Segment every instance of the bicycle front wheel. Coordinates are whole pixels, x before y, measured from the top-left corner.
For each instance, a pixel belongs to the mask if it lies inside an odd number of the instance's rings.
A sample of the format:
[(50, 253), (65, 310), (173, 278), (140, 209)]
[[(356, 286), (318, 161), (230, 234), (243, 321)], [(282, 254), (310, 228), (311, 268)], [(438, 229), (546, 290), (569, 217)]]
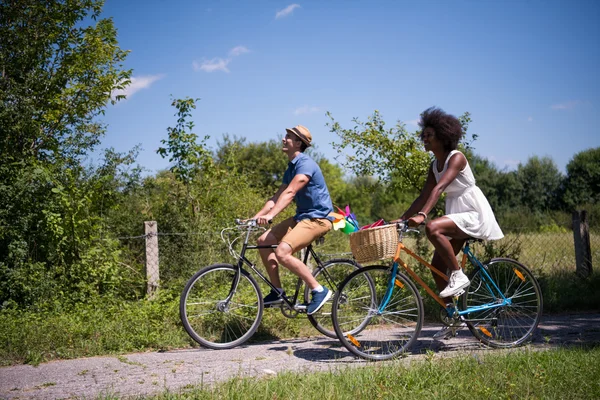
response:
[[(333, 299), (341, 283), (348, 275), (356, 270), (361, 268), (361, 265), (350, 259), (334, 259), (323, 264), (321, 268), (317, 268), (312, 275), (323, 285), (333, 291), (333, 296), (322, 307), (318, 312), (307, 316), (311, 324), (321, 333), (331, 338), (337, 338), (333, 325), (331, 314)], [(305, 287), (304, 297), (308, 303), (310, 292), (309, 287)]]
[(261, 291), (255, 279), (245, 271), (240, 271), (240, 278), (237, 287), (232, 294), (232, 288), (237, 268), (229, 264), (216, 264), (205, 268), (196, 273), (186, 284), (180, 299), (180, 316), (185, 329), (192, 339), (205, 347), (213, 349), (223, 349), (232, 348), (241, 344), (250, 338), (257, 329), (262, 319), (263, 303)]
[[(358, 356), (370, 360), (386, 360), (397, 356), (408, 350), (415, 342), (421, 330), (423, 322), (423, 302), (416, 287), (405, 274), (397, 272), (395, 280), (391, 282), (391, 268), (387, 266), (369, 266), (356, 271), (345, 279), (333, 301), (332, 317), (334, 328), (339, 340), (349, 351)], [(361, 329), (356, 329), (367, 321), (368, 325)]]
[[(528, 340), (533, 334), (540, 321), (543, 304), (541, 288), (533, 275), (528, 268), (512, 259), (500, 258), (492, 260), (484, 266), (492, 281), (480, 270), (476, 271), (466, 292), (462, 299), (463, 310), (476, 307), (480, 310), (465, 314), (465, 321), (472, 334), (484, 344), (497, 348), (506, 348), (518, 346)], [(494, 284), (511, 304), (498, 307), (493, 306), (504, 302)]]

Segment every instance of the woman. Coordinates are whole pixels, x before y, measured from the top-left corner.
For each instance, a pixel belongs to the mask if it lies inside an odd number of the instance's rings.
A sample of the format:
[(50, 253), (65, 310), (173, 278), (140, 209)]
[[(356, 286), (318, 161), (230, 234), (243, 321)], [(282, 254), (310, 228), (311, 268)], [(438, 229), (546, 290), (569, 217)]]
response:
[(432, 151), (436, 159), (431, 163), (426, 183), (418, 197), (400, 219), (408, 221), (409, 226), (416, 226), (425, 222), (429, 213), (435, 205), (443, 192), (447, 193), (446, 202), (446, 215), (426, 223), (426, 235), (435, 248), (432, 264), (435, 268), (447, 274), (450, 272), (448, 283), (436, 274), (432, 274), (442, 298), (451, 298), (469, 285), (469, 280), (459, 266), (456, 256), (467, 238), (493, 240), (501, 239), (503, 235), (487, 199), (475, 184), (474, 176), (464, 155), (456, 149), (459, 141), (463, 134), (462, 127), (458, 119), (438, 108), (432, 107), (423, 112), (419, 125), (422, 129), (421, 137), (426, 151)]

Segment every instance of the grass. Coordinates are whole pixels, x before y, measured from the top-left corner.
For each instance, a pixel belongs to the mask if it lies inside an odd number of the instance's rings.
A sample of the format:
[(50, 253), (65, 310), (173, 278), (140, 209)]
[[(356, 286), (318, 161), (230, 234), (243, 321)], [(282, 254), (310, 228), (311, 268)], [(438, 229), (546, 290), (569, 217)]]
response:
[[(181, 392), (166, 392), (149, 398), (160, 400), (175, 399), (277, 399), (301, 400), (314, 399), (448, 399), (452, 398), (475, 399), (586, 399), (600, 398), (600, 347), (589, 347), (539, 351), (524, 351), (464, 354), (456, 357), (441, 357), (431, 353), (419, 361), (397, 361), (373, 364), (362, 367), (343, 368), (338, 371), (310, 373), (300, 372), (288, 372), (261, 378), (236, 378), (212, 387), (188, 386)], [(104, 400), (118, 397), (104, 396)]]
[[(56, 359), (65, 359), (108, 354), (122, 354), (130, 352), (190, 347), (196, 345), (185, 332), (179, 319), (178, 308), (178, 293), (164, 290), (157, 300), (128, 302), (102, 299), (92, 304), (82, 305), (69, 310), (40, 312), (17, 310), (0, 310), (0, 366), (28, 363), (35, 364)], [(545, 313), (556, 312), (598, 310), (600, 302), (600, 276), (597, 272), (587, 279), (581, 279), (575, 273), (575, 263), (572, 248), (573, 238), (571, 233), (517, 234), (507, 234), (506, 241), (512, 243), (521, 240), (518, 258), (532, 269), (542, 286)], [(312, 336), (318, 334), (303, 315), (293, 319), (285, 318), (278, 309), (266, 310), (261, 325), (252, 339), (256, 341), (283, 338)], [(337, 237), (316, 250), (322, 254), (331, 254), (348, 242)], [(427, 318), (434, 320), (439, 317), (439, 305), (423, 293)], [(283, 271), (282, 278), (287, 289), (293, 287), (297, 279), (291, 273)], [(599, 259), (598, 235), (592, 235), (592, 249)], [(417, 270), (433, 288), (433, 282), (428, 271)], [(413, 238), (405, 242), (411, 248), (416, 248)], [(268, 290), (267, 286), (260, 284), (264, 293)], [(480, 247), (477, 254), (481, 257), (482, 251)]]
[[(0, 366), (23, 364), (37, 364), (57, 359), (69, 359), (101, 355), (115, 355), (141, 351), (196, 347), (198, 346), (186, 333), (179, 319), (179, 300), (165, 295), (154, 301), (115, 302), (81, 305), (75, 309), (51, 312), (39, 312), (15, 310), (0, 310)], [(318, 334), (304, 315), (292, 320), (284, 317), (278, 309), (265, 310), (262, 324), (251, 340), (256, 341), (278, 338), (303, 337)]]

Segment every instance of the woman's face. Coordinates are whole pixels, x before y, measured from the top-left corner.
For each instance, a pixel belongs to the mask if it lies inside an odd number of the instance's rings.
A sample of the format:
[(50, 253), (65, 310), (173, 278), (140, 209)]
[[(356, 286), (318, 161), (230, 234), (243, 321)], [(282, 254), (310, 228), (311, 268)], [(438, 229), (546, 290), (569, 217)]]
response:
[(432, 151), (434, 147), (435, 148), (436, 148), (441, 145), (441, 144), (436, 137), (435, 132), (435, 130), (431, 127), (427, 127), (423, 130), (422, 135), (422, 140), (426, 151)]

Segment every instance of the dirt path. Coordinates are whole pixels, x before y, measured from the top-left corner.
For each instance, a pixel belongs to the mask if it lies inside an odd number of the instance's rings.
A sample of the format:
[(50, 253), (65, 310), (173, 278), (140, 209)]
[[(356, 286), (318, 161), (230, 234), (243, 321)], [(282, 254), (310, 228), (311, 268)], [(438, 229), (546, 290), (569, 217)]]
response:
[[(290, 370), (301, 371), (331, 370), (366, 365), (364, 361), (355, 358), (335, 340), (321, 337), (261, 343), (253, 343), (230, 350), (187, 349), (164, 352), (141, 353), (49, 362), (35, 367), (28, 365), (0, 368), (0, 399), (11, 399), (95, 398), (99, 395), (116, 394), (121, 396), (159, 393), (167, 389), (176, 392), (189, 385), (208, 384), (238, 376), (262, 376)], [(537, 348), (588, 343), (600, 343), (600, 313), (588, 314), (550, 315), (543, 318), (531, 346)], [(467, 329), (460, 331), (457, 337), (443, 341), (431, 339), (433, 335), (439, 328), (439, 324), (424, 326), (419, 340), (408, 359), (416, 359), (428, 349), (449, 356), (461, 352), (494, 351), (478, 343)]]

